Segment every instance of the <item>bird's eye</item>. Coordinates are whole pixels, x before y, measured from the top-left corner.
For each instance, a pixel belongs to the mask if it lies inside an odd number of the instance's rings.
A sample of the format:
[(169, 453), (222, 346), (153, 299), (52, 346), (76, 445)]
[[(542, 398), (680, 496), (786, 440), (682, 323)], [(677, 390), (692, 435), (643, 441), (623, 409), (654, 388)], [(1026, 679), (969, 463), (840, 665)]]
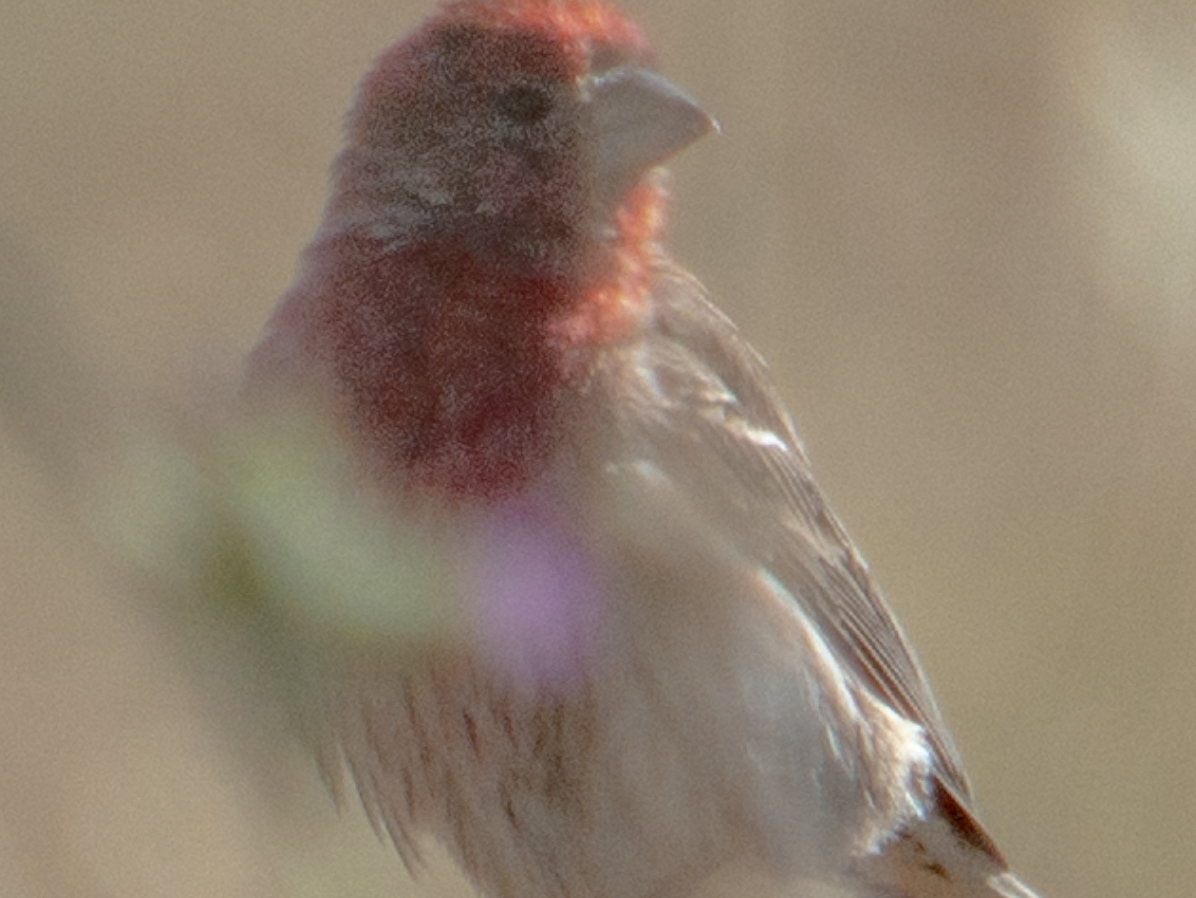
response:
[(552, 105), (552, 97), (546, 89), (531, 85), (516, 85), (502, 92), (499, 96), (497, 102), (498, 111), (509, 120), (520, 125), (530, 125), (542, 121), (550, 112)]

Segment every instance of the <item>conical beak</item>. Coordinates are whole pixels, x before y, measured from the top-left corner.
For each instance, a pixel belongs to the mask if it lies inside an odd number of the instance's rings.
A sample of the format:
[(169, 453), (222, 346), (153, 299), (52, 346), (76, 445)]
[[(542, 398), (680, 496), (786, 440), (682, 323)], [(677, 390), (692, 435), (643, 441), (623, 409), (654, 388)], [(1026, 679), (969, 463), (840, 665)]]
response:
[(618, 67), (590, 76), (584, 86), (596, 136), (598, 174), (604, 194), (617, 195), (637, 180), (647, 170), (662, 163), (676, 152), (708, 133), (718, 130), (718, 124), (697, 102), (669, 81), (652, 70), (628, 65)]

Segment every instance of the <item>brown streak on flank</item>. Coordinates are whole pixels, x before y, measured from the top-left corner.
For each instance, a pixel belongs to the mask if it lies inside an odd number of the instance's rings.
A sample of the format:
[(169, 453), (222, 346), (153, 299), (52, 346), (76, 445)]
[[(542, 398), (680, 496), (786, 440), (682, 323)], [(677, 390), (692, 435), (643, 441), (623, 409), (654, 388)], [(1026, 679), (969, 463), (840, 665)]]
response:
[(504, 809), (509, 822), (513, 830), (517, 833), (522, 833), (522, 826), (514, 808), (513, 801), (509, 798), (505, 801)]
[(417, 748), (421, 764), (425, 770), (430, 768), (432, 760), (431, 749), (424, 724), (416, 707), (416, 698), (413, 689), (408, 689), (403, 692), (413, 741)]
[(505, 734), (511, 746), (516, 747), (519, 745), (519, 739), (510, 711), (506, 708), (502, 708), (498, 714)]
[(464, 711), (463, 716), (465, 727), (474, 755), (480, 760), (482, 756), (477, 724), (473, 716), (469, 711)]
[(952, 879), (945, 868), (942, 864), (936, 862), (930, 864), (925, 867), (926, 870), (944, 880), (949, 881)]
[(401, 773), (401, 786), (405, 803), (406, 814), (410, 818), (414, 812), (413, 796), (414, 792), (413, 778), (409, 768), (405, 767)]

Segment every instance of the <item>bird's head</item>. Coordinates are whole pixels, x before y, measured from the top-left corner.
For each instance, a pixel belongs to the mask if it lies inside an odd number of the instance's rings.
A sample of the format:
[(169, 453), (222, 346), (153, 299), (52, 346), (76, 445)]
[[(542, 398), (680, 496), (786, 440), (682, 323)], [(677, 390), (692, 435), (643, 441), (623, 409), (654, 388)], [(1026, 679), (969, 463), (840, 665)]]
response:
[(661, 192), (648, 174), (669, 156), (715, 126), (696, 103), (654, 71), (651, 51), (638, 29), (613, 7), (591, 0), (464, 0), (448, 4), (416, 31), (384, 53), (363, 82), (348, 121), (347, 145), (335, 164), (334, 189), (325, 226), (340, 232), (355, 231), (398, 243), (427, 236), (453, 236), (474, 257), (507, 264), (559, 267), (576, 264), (586, 249), (631, 227), (652, 240), (660, 219)]

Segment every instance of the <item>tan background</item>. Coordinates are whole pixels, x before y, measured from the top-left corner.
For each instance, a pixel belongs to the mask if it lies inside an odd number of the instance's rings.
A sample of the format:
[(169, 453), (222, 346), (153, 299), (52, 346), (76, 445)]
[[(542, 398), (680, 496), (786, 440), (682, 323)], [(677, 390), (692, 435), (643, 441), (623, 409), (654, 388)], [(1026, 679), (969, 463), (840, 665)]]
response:
[[(1187, 0), (721, 2), (642, 0), (634, 5), (670, 72), (722, 120), (724, 135), (693, 147), (678, 161), (671, 243), (771, 360), (836, 504), (878, 571), (923, 657), (975, 779), (985, 817), (1020, 871), (1047, 896), (1188, 896), (1196, 883), (1196, 47), (1196, 6)], [(249, 783), (226, 739), (207, 721), (172, 656), (64, 515), (77, 489), (43, 466), (90, 439), (102, 397), (120, 396), (134, 408), (204, 370), (236, 360), (250, 344), (321, 209), (324, 172), (353, 83), (374, 55), (429, 10), (426, 2), (0, 1), (0, 457), (0, 896), (403, 895), (405, 877), (355, 813), (338, 823), (306, 763), (287, 757), (267, 795)], [(69, 414), (51, 412), (55, 389), (81, 370), (88, 393)], [(437, 877), (432, 891), (453, 893), (452, 878)]]

